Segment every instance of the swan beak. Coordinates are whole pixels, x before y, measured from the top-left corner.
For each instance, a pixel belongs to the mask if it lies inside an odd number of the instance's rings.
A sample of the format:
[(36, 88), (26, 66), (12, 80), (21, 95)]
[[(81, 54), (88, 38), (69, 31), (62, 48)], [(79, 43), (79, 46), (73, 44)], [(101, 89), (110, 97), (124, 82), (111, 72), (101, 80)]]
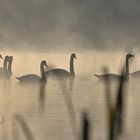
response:
[(0, 55), (0, 58), (3, 59), (2, 55)]
[(135, 55), (131, 55), (131, 57), (135, 57)]

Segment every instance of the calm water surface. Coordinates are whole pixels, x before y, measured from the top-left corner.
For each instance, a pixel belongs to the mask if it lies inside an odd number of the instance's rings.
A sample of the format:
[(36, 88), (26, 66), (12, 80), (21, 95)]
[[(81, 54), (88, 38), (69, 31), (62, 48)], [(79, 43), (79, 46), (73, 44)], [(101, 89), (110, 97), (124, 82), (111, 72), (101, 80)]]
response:
[[(103, 62), (99, 63), (101, 59), (96, 56), (95, 58), (96, 62), (92, 60), (92, 56), (87, 55), (89, 61), (86, 67), (86, 57), (79, 55), (78, 59), (75, 63), (75, 70), (77, 75), (75, 79), (76, 80), (48, 79), (46, 84), (20, 84), (15, 78), (15, 76), (19, 76), (25, 74), (31, 73), (35, 73), (39, 75), (39, 69), (40, 61), (43, 59), (47, 60), (51, 67), (55, 67), (59, 66), (68, 70), (69, 56), (64, 55), (65, 60), (58, 55), (36, 54), (29, 55), (29, 54), (24, 55), (18, 54), (13, 53), (14, 58), (13, 65), (13, 76), (11, 80), (0, 79), (0, 140), (25, 140), (29, 139), (40, 140), (76, 140), (80, 134), (81, 130), (81, 115), (83, 111), (88, 112), (89, 117), (91, 124), (90, 123), (91, 128), (90, 135), (91, 140), (107, 140), (108, 128), (105, 88), (104, 83), (100, 81), (95, 77), (94, 78), (94, 73), (101, 73), (101, 70), (99, 70), (99, 65), (103, 65)], [(140, 128), (140, 84), (140, 79), (130, 79), (125, 94), (125, 102), (124, 125), (124, 130), (121, 139), (130, 140), (140, 140), (140, 134), (139, 132)], [(117, 82), (110, 82), (112, 102), (116, 101), (115, 100), (116, 94)], [(55, 56), (54, 62), (60, 58), (58, 63), (53, 63), (52, 59)], [(122, 59), (118, 59), (117, 64), (119, 66)], [(114, 72), (119, 71), (114, 68)], [(78, 62), (81, 60), (83, 62)], [(93, 63), (94, 69), (92, 66)]]

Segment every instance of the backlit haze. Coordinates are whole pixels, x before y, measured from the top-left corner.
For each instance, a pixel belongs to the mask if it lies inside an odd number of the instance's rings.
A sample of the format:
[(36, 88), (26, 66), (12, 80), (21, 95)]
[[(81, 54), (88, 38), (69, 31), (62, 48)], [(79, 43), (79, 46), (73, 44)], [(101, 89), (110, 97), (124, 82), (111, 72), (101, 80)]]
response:
[(30, 51), (39, 52), (49, 51), (56, 52), (64, 52), (78, 50), (76, 51), (91, 50), (95, 49), (101, 51), (127, 50), (134, 49), (139, 50), (140, 43), (139, 41), (140, 35), (139, 31), (140, 19), (139, 17), (140, 13), (139, 5), (140, 7), (140, 2), (136, 0), (86, 0), (88, 1), (80, 0), (63, 0), (59, 1), (51, 0), (29, 0), (10, 0), (4, 1), (0, 0), (0, 46), (1, 50), (8, 51), (19, 51), (26, 52)]

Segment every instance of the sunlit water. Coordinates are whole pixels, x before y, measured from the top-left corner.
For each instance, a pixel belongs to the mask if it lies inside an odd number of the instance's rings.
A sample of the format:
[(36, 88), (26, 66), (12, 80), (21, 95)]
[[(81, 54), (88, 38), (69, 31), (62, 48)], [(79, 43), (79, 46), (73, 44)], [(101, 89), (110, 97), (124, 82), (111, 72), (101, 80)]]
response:
[[(0, 140), (24, 140), (28, 139), (41, 140), (74, 140), (78, 139), (81, 132), (81, 119), (82, 113), (86, 111), (88, 114), (90, 122), (90, 129), (91, 127), (90, 136), (91, 140), (108, 140), (108, 122), (106, 102), (106, 91), (104, 83), (98, 80), (94, 75), (95, 73), (102, 74), (102, 66), (106, 65), (115, 73), (119, 73), (121, 64), (123, 63), (124, 55), (120, 54), (110, 54), (113, 58), (113, 63), (108, 55), (104, 54), (96, 54), (92, 55), (92, 53), (86, 54), (81, 54), (77, 53), (78, 58), (75, 62), (75, 71), (76, 75), (75, 80), (48, 79), (47, 84), (43, 85), (39, 84), (20, 84), (15, 78), (15, 76), (19, 76), (25, 74), (31, 73), (40, 74), (39, 70), (40, 60), (47, 60), (48, 66), (53, 67), (58, 67), (63, 68), (69, 70), (69, 54), (33, 54), (29, 54), (9, 53), (14, 56), (13, 65), (13, 75), (11, 80), (0, 79)], [(140, 79), (130, 79), (125, 94), (125, 110), (123, 120), (124, 118), (124, 130), (122, 135), (120, 139), (131, 140), (140, 140), (140, 134), (139, 132), (140, 128), (140, 89), (139, 82), (140, 84)], [(112, 103), (115, 99), (117, 90), (117, 82), (113, 82), (110, 84), (111, 88)], [(134, 61), (132, 65), (133, 67), (129, 70), (133, 71), (139, 67)]]

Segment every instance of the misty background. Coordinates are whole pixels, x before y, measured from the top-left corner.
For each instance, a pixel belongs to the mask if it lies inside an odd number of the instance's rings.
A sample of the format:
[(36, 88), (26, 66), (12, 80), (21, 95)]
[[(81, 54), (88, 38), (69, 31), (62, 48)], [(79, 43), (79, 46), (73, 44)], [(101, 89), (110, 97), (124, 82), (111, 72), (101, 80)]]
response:
[(53, 51), (63, 51), (70, 50), (68, 51), (79, 50), (89, 50), (93, 49), (105, 51), (105, 50), (109, 51), (125, 49), (139, 49), (140, 41), (140, 34), (139, 30), (140, 22), (140, 1), (136, 0), (71, 0), (9, 0), (5, 0), (7, 1), (0, 0), (0, 47), (2, 51), (6, 50), (11, 51), (36, 51), (38, 52), (55, 50)]

